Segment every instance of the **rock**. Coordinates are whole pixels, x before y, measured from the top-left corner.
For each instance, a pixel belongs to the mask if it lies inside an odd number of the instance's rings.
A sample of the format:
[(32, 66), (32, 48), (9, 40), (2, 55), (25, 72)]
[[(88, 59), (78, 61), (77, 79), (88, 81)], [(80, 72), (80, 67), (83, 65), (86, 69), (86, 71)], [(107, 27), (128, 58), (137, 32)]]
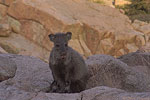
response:
[(9, 37), (5, 38), (7, 37), (0, 37), (0, 46), (4, 48), (3, 49), (9, 53), (18, 54), (32, 56), (37, 57), (47, 62), (48, 62), (50, 51), (46, 50), (48, 49), (43, 48), (28, 40), (24, 37), (19, 34), (12, 33)]
[(14, 61), (10, 59), (7, 57), (5, 57), (1, 56), (1, 53), (0, 56), (0, 82), (6, 80), (10, 78), (13, 78), (15, 75), (17, 67)]
[(2, 88), (1, 86), (0, 91), (0, 100), (29, 100), (36, 96), (36, 93), (27, 92), (19, 89), (12, 86), (10, 86), (6, 85), (6, 88)]
[(147, 44), (143, 46), (141, 48), (140, 47), (138, 51), (141, 52), (150, 52), (150, 43), (147, 43)]
[(32, 57), (17, 55), (4, 54), (0, 54), (3, 57), (8, 57), (10, 59), (14, 60), (17, 66), (17, 70), (15, 76), (11, 79), (12, 83), (12, 87), (13, 86), (20, 89), (26, 91), (35, 92), (42, 91), (46, 91), (44, 92), (48, 91), (50, 85), (53, 80), (51, 72), (47, 63), (44, 62), (39, 59)]
[(137, 30), (138, 30), (140, 26), (147, 25), (148, 23), (138, 20), (134, 20), (134, 23), (133, 21), (132, 26)]
[(0, 13), (0, 15), (4, 17), (6, 15), (7, 11), (7, 7), (4, 5), (0, 4), (0, 10), (1, 8)]
[(85, 56), (84, 53), (84, 52), (81, 46), (79, 41), (76, 39), (74, 40), (70, 40), (69, 42), (69, 46), (72, 47), (73, 47), (73, 49), (77, 50), (78, 48), (78, 53), (79, 51), (82, 56)]
[(19, 21), (14, 19), (15, 18), (13, 18), (9, 16), (8, 17), (8, 22), (10, 26), (12, 31), (16, 33), (20, 33), (21, 31), (21, 25)]
[(18, 48), (17, 48), (11, 43), (2, 41), (1, 39), (0, 42), (1, 40), (0, 45), (6, 52), (16, 54), (20, 53), (19, 52)]
[(141, 26), (138, 30), (146, 34), (150, 34), (150, 24), (145, 25)]
[[(58, 2), (55, 0), (50, 1), (50, 0), (41, 1), (39, 0), (34, 1), (32, 0), (18, 0), (11, 4), (8, 10), (8, 14), (21, 22), (22, 30), (21, 34), (22, 34), (35, 43), (40, 44), (40, 45), (50, 51), (52, 47), (52, 43), (50, 43), (48, 38), (48, 34), (58, 32), (65, 32), (70, 31), (73, 33), (73, 37), (72, 42), (77, 43), (73, 45), (75, 49), (81, 53), (83, 53), (87, 56), (93, 54), (101, 54), (103, 53), (115, 56), (118, 56), (131, 52), (136, 49), (136, 50), (147, 43), (144, 40), (144, 34), (139, 32), (136, 30), (134, 30), (128, 17), (121, 13), (120, 12), (120, 11), (110, 7), (106, 6), (104, 6), (89, 2), (85, 0), (70, 0), (60, 0), (62, 1)], [(128, 48), (131, 43), (136, 48), (134, 49)], [(81, 43), (80, 41), (82, 41), (82, 45), (76, 42), (77, 40)], [(79, 48), (76, 48), (77, 44)]]
[(146, 52), (142, 52), (138, 51), (137, 52), (133, 52), (119, 57), (118, 59), (127, 64), (128, 66), (133, 67), (137, 70), (142, 71), (143, 71), (143, 73), (147, 74), (149, 77), (150, 73), (150, 62), (149, 64), (150, 60), (150, 53)]
[(21, 20), (21, 30), (20, 34), (21, 34), (30, 40), (33, 40), (31, 41), (38, 43), (41, 47), (43, 44), (43, 40), (44, 40), (47, 33), (44, 27), (43, 28), (43, 24), (42, 26), (41, 24), (34, 21), (31, 21)]
[[(44, 62), (39, 59), (33, 57), (11, 54), (0, 54), (0, 67), (4, 64), (8, 66), (11, 61), (11, 66), (15, 65), (17, 68), (15, 75), (15, 76), (1, 82), (0, 83), (0, 100), (81, 100), (79, 99), (86, 100), (137, 100), (149, 100), (150, 96), (150, 92), (128, 92), (124, 90), (109, 87), (103, 86), (99, 86), (89, 89), (86, 90), (79, 93), (45, 93), (49, 88), (50, 84), (53, 80), (51, 71), (47, 63)], [(107, 77), (107, 82), (104, 80), (102, 81), (108, 83), (112, 81), (112, 79), (115, 79), (120, 77), (124, 78), (121, 80), (125, 80), (124, 82), (126, 83), (127, 81), (129, 82), (128, 86), (130, 84), (132, 78), (133, 82), (134, 82), (138, 80), (142, 83), (138, 83), (139, 89), (144, 87), (144, 83), (142, 86), (141, 84), (145, 81), (143, 81), (147, 77), (143, 77), (142, 81), (141, 79), (140, 72), (138, 72), (130, 67), (128, 69), (128, 66), (124, 63), (119, 60), (114, 58), (110, 56), (102, 55), (95, 55), (90, 57), (89, 57), (86, 63), (87, 63), (92, 66), (93, 65), (92, 69), (90, 69), (90, 72), (95, 71), (95, 73), (91, 73), (91, 75), (96, 75), (101, 71), (104, 65), (106, 68), (104, 73)], [(122, 70), (118, 76), (114, 73), (111, 80), (110, 78), (113, 71), (113, 67), (118, 68), (116, 71)], [(10, 68), (12, 73), (15, 68), (12, 67)], [(122, 77), (122, 76), (124, 73), (127, 74), (126, 77)], [(134, 76), (135, 75), (139, 75), (137, 80)], [(112, 84), (114, 84), (121, 81), (117, 80), (115, 80), (117, 81)], [(100, 66), (100, 63), (104, 63), (106, 64)], [(136, 85), (132, 83), (132, 88)], [(104, 76), (99, 76), (103, 79), (105, 79), (101, 77), (106, 77)], [(126, 85), (125, 83), (124, 85), (127, 89)], [(115, 62), (114, 66), (113, 62)], [(130, 70), (130, 72), (127, 71)], [(6, 64), (5, 62), (6, 59)], [(147, 91), (149, 90), (148, 88)]]
[(140, 92), (145, 91), (149, 91), (150, 85), (150, 80), (149, 76), (144, 73), (141, 71), (134, 69), (130, 67), (125, 63), (119, 60), (120, 59), (115, 59), (114, 57), (105, 55), (94, 55), (87, 58), (86, 62), (89, 68), (89, 70), (91, 74), (91, 76), (88, 82), (87, 87), (87, 88), (91, 88), (97, 86), (107, 86), (115, 88), (123, 89), (123, 90), (135, 92), (136, 91)]
[(10, 28), (8, 24), (0, 24), (0, 37), (8, 37), (10, 34), (11, 33)]
[(68, 94), (64, 93), (65, 94), (53, 93), (38, 93), (38, 95), (34, 98), (30, 100), (80, 100), (81, 99), (81, 95), (77, 93), (72, 94)]
[(0, 4), (1, 3), (8, 6), (16, 0), (0, 0)]
[(119, 89), (106, 87), (102, 86), (101, 87), (97, 87), (87, 90), (83, 91), (82, 100), (149, 100), (150, 96), (149, 92), (145, 93), (147, 92), (143, 93), (131, 93), (131, 92), (129, 93), (125, 91)]
[[(87, 57), (92, 55), (92, 54), (90, 50), (82, 39), (82, 36), (79, 36), (79, 42), (81, 46), (82, 50), (83, 48), (84, 56)], [(73, 49), (77, 50), (79, 49), (75, 48)], [(78, 52), (80, 52), (79, 50)], [(73, 45), (73, 47), (74, 47), (74, 46)]]
[(4, 49), (0, 47), (0, 53), (7, 53)]
[(119, 89), (106, 87), (102, 86), (103, 87), (96, 87), (92, 89), (86, 90), (80, 93), (68, 94), (51, 93), (44, 93), (38, 92), (40, 93), (27, 92), (22, 90), (18, 90), (17, 88), (12, 87), (8, 87), (7, 90), (1, 89), (0, 92), (0, 99), (5, 100), (21, 100), (19, 99), (26, 100), (81, 100), (79, 99), (86, 100), (149, 100), (150, 96), (150, 94), (149, 92), (141, 93), (133, 93), (129, 92), (129, 93), (125, 91)]

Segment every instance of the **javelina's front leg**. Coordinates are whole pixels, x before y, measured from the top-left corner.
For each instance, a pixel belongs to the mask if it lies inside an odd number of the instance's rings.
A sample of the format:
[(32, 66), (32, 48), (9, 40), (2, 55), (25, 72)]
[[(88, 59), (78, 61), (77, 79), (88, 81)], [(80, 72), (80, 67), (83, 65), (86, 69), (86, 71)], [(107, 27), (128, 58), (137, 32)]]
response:
[(70, 72), (68, 68), (65, 78), (65, 85), (64, 92), (66, 93), (70, 93), (71, 92), (70, 87), (71, 83), (70, 76)]
[(50, 90), (51, 93), (56, 92), (60, 89), (59, 88), (55, 80), (51, 83)]
[(54, 65), (51, 65), (52, 74), (54, 79), (53, 83), (51, 85), (51, 92), (60, 92), (61, 88), (64, 87), (64, 82), (62, 80), (58, 71)]

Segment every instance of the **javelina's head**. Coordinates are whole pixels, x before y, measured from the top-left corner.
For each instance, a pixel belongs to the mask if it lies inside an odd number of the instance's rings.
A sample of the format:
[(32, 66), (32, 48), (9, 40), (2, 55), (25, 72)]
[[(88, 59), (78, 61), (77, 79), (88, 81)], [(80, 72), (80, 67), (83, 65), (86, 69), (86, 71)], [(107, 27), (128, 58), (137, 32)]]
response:
[(66, 59), (67, 55), (68, 46), (68, 42), (71, 38), (72, 34), (71, 32), (66, 32), (68, 33), (62, 33), (50, 34), (49, 36), (50, 40), (54, 43), (55, 52), (56, 50), (59, 56), (59, 59)]

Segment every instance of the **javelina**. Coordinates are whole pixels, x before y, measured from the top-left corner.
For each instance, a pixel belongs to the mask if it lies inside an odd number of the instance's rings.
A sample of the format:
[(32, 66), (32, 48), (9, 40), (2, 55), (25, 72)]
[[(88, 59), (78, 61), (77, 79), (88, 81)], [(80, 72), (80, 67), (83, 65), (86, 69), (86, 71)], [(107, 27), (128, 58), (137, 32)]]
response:
[(52, 74), (54, 79), (54, 81), (51, 85), (51, 92), (71, 93), (79, 92), (85, 90), (88, 77), (88, 72), (87, 67), (82, 56), (76, 51), (72, 49), (72, 48), (68, 46), (68, 42), (71, 38), (72, 34), (71, 32), (67, 32), (65, 35), (65, 33), (61, 33), (51, 34), (49, 36), (50, 40), (54, 43), (54, 46), (51, 52), (49, 62), (50, 69), (52, 70)]

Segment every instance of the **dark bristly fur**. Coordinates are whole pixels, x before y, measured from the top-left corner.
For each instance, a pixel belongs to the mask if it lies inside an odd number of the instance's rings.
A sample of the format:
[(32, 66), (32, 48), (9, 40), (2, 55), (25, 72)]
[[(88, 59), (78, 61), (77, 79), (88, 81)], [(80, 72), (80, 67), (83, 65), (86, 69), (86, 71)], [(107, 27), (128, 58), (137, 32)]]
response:
[(51, 34), (49, 36), (50, 40), (54, 43), (54, 46), (51, 52), (49, 62), (50, 69), (52, 70), (53, 78), (54, 76), (54, 81), (51, 85), (51, 92), (66, 93), (73, 93), (80, 92), (84, 90), (85, 90), (88, 77), (88, 71), (85, 63), (83, 58), (78, 52), (74, 50), (70, 47), (68, 46), (68, 42), (71, 38), (72, 33), (70, 32), (65, 33), (61, 33)]

